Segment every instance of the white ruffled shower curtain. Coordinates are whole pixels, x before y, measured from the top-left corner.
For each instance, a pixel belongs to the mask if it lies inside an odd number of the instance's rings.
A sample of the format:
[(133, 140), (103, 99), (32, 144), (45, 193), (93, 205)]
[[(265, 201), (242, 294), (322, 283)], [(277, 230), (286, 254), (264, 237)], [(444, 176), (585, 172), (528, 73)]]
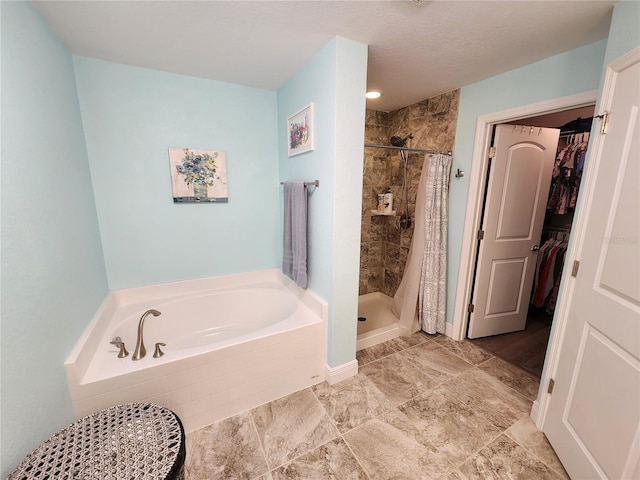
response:
[[(404, 274), (391, 306), (393, 312), (400, 320), (399, 325), (400, 335), (408, 336), (420, 329), (430, 334), (444, 333), (445, 328), (448, 208), (449, 198), (449, 182), (452, 163), (451, 155), (431, 154), (425, 157), (417, 193), (414, 232)], [(418, 308), (418, 325), (413, 321)]]

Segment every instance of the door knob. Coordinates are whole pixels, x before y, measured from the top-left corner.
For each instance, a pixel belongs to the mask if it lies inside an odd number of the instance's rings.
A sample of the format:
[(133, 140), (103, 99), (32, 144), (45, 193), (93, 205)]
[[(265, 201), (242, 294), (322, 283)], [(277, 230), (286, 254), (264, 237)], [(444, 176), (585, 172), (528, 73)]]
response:
[(539, 245), (535, 245), (531, 247), (531, 251), (535, 251), (533, 252), (540, 250), (540, 246)]

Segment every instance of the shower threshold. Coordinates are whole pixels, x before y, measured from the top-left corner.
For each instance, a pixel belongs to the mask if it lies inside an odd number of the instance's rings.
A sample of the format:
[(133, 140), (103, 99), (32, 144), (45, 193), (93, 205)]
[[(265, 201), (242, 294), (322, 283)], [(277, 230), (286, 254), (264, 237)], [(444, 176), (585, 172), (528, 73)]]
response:
[(390, 309), (392, 298), (380, 292), (374, 292), (359, 296), (358, 303), (358, 317), (364, 317), (367, 321), (358, 321), (357, 328), (357, 338), (356, 351), (361, 350), (395, 338), (399, 336), (399, 320)]

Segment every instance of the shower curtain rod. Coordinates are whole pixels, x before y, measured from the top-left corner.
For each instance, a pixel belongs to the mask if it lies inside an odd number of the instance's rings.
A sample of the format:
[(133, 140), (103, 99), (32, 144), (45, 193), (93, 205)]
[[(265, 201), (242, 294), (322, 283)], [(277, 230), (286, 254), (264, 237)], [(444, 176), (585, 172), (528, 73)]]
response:
[(434, 154), (442, 154), (451, 156), (453, 152), (443, 152), (431, 150), (413, 148), (405, 147), (399, 147), (384, 145), (373, 144), (365, 143), (364, 146), (365, 147), (381, 148), (388, 149), (399, 150), (412, 152), (416, 152)]

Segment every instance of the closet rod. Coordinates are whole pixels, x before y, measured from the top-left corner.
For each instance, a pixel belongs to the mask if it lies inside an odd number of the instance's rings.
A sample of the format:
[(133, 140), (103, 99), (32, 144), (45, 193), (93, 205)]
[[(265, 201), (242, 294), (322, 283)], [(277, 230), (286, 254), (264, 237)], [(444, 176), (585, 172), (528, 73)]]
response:
[(588, 131), (581, 131), (583, 132), (578, 131), (572, 132), (562, 132), (558, 135), (561, 137), (568, 137), (572, 135), (581, 135), (585, 133), (590, 133), (590, 131), (586, 130)]
[(452, 152), (443, 152), (431, 150), (413, 148), (405, 147), (399, 147), (384, 145), (373, 144), (365, 143), (363, 147), (368, 147), (388, 149), (399, 150), (403, 151), (416, 152), (434, 154), (452, 155)]
[(565, 232), (569, 232), (571, 231), (571, 227), (569, 226), (543, 226), (543, 231)]

